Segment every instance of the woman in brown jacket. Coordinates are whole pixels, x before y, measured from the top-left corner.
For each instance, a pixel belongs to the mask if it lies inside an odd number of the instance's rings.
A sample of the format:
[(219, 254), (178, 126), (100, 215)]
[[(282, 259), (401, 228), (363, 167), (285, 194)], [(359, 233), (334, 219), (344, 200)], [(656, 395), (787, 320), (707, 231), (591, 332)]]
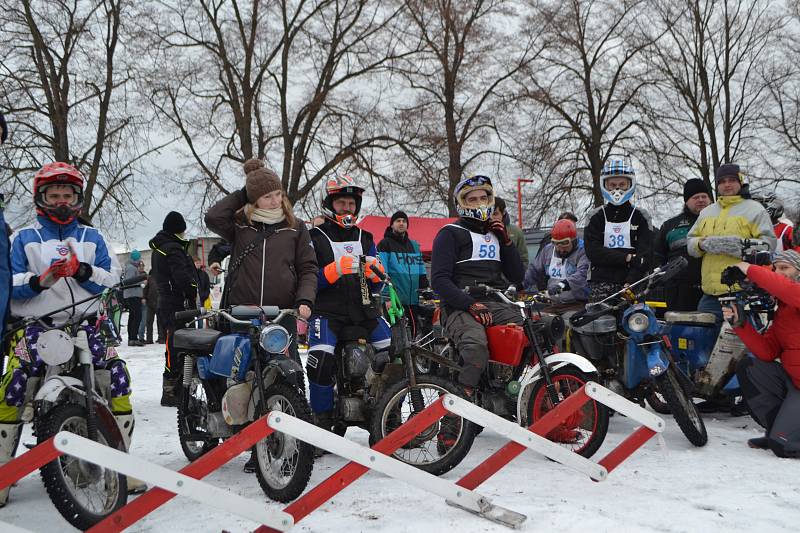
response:
[[(251, 159), (244, 163), (246, 178), (246, 188), (228, 195), (210, 208), (205, 216), (206, 226), (231, 244), (230, 262), (227, 270), (222, 306), (235, 305), (273, 305), (283, 309), (294, 307), (305, 320), (310, 317), (316, 293), (318, 266), (308, 231), (303, 222), (296, 219), (277, 175), (259, 160)], [(281, 324), (292, 334), (291, 356), (300, 364), (297, 348), (296, 321), (290, 317)], [(253, 456), (244, 467), (246, 472), (256, 471)]]

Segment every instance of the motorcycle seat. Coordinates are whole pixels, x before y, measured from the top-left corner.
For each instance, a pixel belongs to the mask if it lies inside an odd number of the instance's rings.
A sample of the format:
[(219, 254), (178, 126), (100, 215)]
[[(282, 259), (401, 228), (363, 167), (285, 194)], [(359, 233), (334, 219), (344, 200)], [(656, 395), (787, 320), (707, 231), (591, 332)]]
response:
[(664, 316), (665, 322), (673, 324), (706, 325), (714, 325), (716, 321), (715, 315), (711, 313), (693, 311), (689, 312), (667, 311)]
[(214, 350), (217, 340), (223, 334), (219, 331), (211, 329), (201, 329), (185, 328), (176, 331), (173, 336), (173, 344), (175, 350), (185, 352), (207, 354), (211, 354)]

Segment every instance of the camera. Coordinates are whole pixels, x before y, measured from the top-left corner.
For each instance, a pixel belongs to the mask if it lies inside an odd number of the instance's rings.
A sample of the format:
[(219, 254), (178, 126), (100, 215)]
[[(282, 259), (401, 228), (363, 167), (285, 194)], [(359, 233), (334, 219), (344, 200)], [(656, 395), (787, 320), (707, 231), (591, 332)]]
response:
[(763, 266), (771, 264), (772, 258), (772, 254), (768, 243), (758, 240), (744, 239), (742, 242), (742, 260), (750, 264)]

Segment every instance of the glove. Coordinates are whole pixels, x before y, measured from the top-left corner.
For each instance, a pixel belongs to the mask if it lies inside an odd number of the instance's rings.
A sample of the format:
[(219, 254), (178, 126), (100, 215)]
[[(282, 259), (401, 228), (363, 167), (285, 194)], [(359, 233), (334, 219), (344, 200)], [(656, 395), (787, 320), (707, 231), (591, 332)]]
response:
[(375, 266), (385, 277), (385, 270), (382, 264), (378, 258), (371, 256), (366, 256), (366, 270), (365, 275), (368, 280), (374, 283), (379, 283), (382, 281), (380, 277), (372, 271), (372, 267)]
[(52, 287), (60, 278), (72, 277), (78, 271), (80, 264), (76, 256), (70, 253), (67, 258), (60, 259), (52, 263), (50, 267), (41, 275), (38, 278), (38, 286), (44, 289)]
[(497, 236), (500, 241), (502, 245), (507, 246), (511, 244), (511, 241), (505, 225), (502, 221), (498, 220), (493, 220), (489, 225), (489, 230)]
[(490, 310), (483, 304), (479, 302), (475, 302), (469, 306), (468, 310), (475, 320), (484, 326), (489, 327), (492, 323), (492, 315)]
[(93, 272), (92, 266), (84, 262), (80, 262), (77, 270), (72, 276), (75, 280), (81, 283), (88, 281), (91, 276)]
[(552, 286), (548, 287), (547, 294), (551, 296), (557, 295), (561, 293), (565, 290), (569, 290), (569, 284), (565, 281), (567, 280), (563, 280), (558, 283)]
[(713, 236), (704, 238), (700, 243), (701, 249), (710, 254), (727, 255), (741, 260), (742, 252), (742, 247), (741, 238), (734, 236), (721, 236), (715, 237)]
[(358, 259), (351, 256), (343, 256), (338, 260), (330, 263), (324, 267), (323, 272), (326, 279), (330, 284), (334, 284), (341, 277), (345, 275), (357, 274), (359, 268)]
[(723, 270), (720, 281), (723, 284), (730, 286), (740, 283), (747, 279), (747, 275), (740, 270), (737, 266), (729, 266)]

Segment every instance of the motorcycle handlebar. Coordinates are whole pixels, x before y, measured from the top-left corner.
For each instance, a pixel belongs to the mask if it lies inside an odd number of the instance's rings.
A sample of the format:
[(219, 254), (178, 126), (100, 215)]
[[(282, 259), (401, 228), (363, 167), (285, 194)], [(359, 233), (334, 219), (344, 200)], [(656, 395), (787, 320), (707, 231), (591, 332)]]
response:
[(193, 319), (201, 316), (207, 313), (204, 308), (199, 308), (197, 309), (193, 309), (182, 311), (177, 312), (173, 315), (177, 321), (184, 321)]
[(120, 289), (126, 289), (136, 287), (147, 280), (147, 275), (141, 274), (143, 275), (136, 276), (132, 278), (123, 280), (122, 284), (118, 285)]
[(372, 273), (376, 275), (382, 282), (386, 282), (387, 280), (387, 276), (379, 269), (378, 269), (376, 265), (373, 264), (369, 266), (372, 272)]

